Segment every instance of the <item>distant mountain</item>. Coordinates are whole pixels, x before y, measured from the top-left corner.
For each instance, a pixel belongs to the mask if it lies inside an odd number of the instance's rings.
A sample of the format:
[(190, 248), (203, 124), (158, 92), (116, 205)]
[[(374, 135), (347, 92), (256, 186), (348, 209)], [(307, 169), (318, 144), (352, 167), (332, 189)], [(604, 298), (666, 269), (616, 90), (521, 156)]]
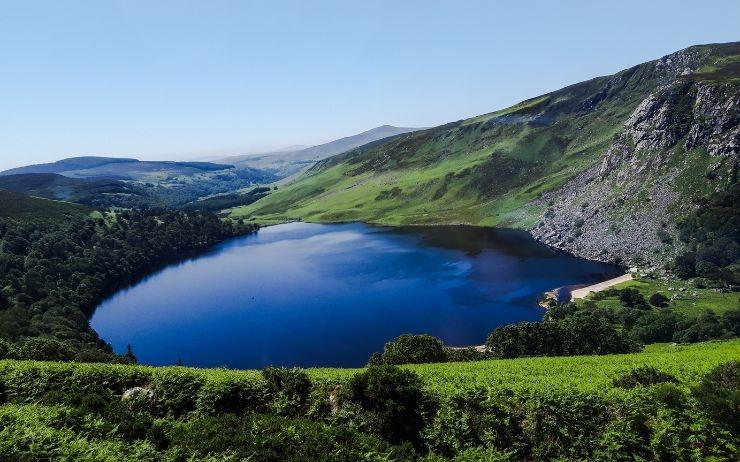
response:
[(38, 197), (74, 202), (91, 205), (104, 195), (124, 195), (147, 196), (146, 189), (134, 183), (111, 179), (103, 179), (71, 178), (55, 173), (24, 173), (20, 174), (0, 175), (0, 189), (12, 191)]
[(166, 174), (190, 175), (207, 171), (213, 171), (233, 169), (232, 165), (201, 162), (153, 161), (142, 161), (131, 158), (116, 158), (87, 156), (63, 159), (52, 163), (38, 164), (15, 168), (3, 171), (0, 175), (6, 175), (36, 173), (57, 173), (68, 177), (87, 178), (105, 178), (138, 179), (155, 174), (168, 173)]
[(83, 156), (64, 159), (51, 163), (35, 164), (11, 169), (0, 172), (0, 175), (4, 175), (30, 173), (60, 173), (66, 171), (70, 171), (88, 169), (92, 169), (102, 166), (115, 163), (129, 163), (138, 162), (138, 159), (126, 158), (111, 158), (105, 157)]
[(529, 229), (540, 242), (589, 258), (662, 268), (680, 249), (677, 223), (715, 192), (726, 191), (737, 179), (740, 168), (740, 42), (691, 47), (614, 74), (581, 82), (491, 113), (365, 145), (318, 162), (300, 178), (252, 204), (232, 211), (232, 216), (271, 221), (363, 221), (396, 224), (469, 224)]
[(248, 167), (260, 169), (273, 170), (278, 177), (286, 177), (308, 168), (317, 161), (336, 155), (378, 140), (420, 130), (420, 128), (398, 127), (387, 125), (383, 125), (352, 136), (345, 137), (319, 145), (300, 149), (287, 149), (257, 154), (228, 157), (217, 160), (223, 163), (232, 164), (238, 167)]
[(247, 167), (237, 168), (232, 165), (207, 162), (146, 161), (127, 158), (89, 157), (74, 157), (51, 163), (26, 166), (0, 172), (0, 187), (30, 195), (103, 207), (113, 206), (128, 207), (178, 207), (215, 194), (231, 193), (257, 184), (273, 182), (276, 178), (272, 173)]

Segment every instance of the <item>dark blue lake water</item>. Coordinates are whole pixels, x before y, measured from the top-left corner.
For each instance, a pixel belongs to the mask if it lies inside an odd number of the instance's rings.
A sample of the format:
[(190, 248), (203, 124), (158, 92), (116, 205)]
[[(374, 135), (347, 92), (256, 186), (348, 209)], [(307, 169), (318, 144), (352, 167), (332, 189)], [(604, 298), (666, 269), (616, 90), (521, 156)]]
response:
[(524, 232), (453, 226), (401, 228), (376, 227), (362, 224), (317, 224), (295, 223), (264, 228), (256, 234), (225, 242), (209, 252), (165, 268), (102, 303), (91, 320), (92, 327), (120, 353), (131, 343), (140, 362), (155, 365), (177, 364), (178, 360), (189, 366), (226, 366), (234, 368), (256, 368), (268, 365), (301, 366), (362, 366), (372, 352), (382, 350), (384, 343), (403, 333), (428, 333), (452, 345), (482, 344), (490, 331), (501, 324), (529, 320), (540, 320), (544, 312), (536, 305), (539, 294), (559, 286), (600, 281), (619, 273), (616, 267), (563, 255), (539, 244)]

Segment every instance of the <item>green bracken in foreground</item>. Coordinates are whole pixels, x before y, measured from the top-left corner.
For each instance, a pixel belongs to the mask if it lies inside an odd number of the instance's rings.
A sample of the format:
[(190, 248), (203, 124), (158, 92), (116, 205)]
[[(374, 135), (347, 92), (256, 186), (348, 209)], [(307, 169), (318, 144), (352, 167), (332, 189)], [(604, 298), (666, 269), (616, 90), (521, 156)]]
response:
[[(479, 361), (406, 365), (401, 367), (419, 374), (429, 392), (445, 395), (477, 387), (507, 389), (525, 393), (574, 390), (592, 393), (606, 392), (612, 379), (621, 373), (639, 365), (649, 365), (671, 373), (688, 383), (693, 383), (716, 365), (731, 360), (740, 360), (740, 340), (728, 340), (685, 345), (661, 344), (648, 345), (642, 352), (630, 354), (598, 356), (542, 357)], [(134, 365), (68, 363), (1, 360), (0, 365), (0, 377), (33, 376), (40, 372), (61, 377), (71, 376), (69, 387), (74, 386), (75, 380), (82, 380), (86, 377), (98, 377), (115, 387), (142, 385), (185, 374), (199, 378), (206, 382), (233, 381), (261, 381), (260, 372), (252, 370), (206, 369), (171, 366), (161, 367)], [(313, 383), (342, 383), (362, 369), (312, 368), (306, 370)], [(31, 396), (35, 393), (33, 379), (16, 391), (5, 388), (10, 397), (15, 393)]]
[[(514, 461), (656, 460), (731, 461), (738, 448), (733, 393), (720, 383), (737, 381), (737, 362), (740, 358), (740, 340), (686, 345), (653, 345), (640, 353), (625, 355), (539, 358), (417, 365), (373, 370), (323, 369), (273, 371), (273, 383), (256, 371), (0, 360), (0, 460), (173, 461), (208, 460), (313, 461), (426, 461), (463, 460)], [(136, 385), (153, 392), (154, 402), (145, 395), (121, 401), (120, 394)], [(367, 402), (352, 400), (363, 387)], [(406, 426), (411, 415), (418, 417), (413, 427)], [(399, 437), (394, 429), (408, 433), (408, 439)]]

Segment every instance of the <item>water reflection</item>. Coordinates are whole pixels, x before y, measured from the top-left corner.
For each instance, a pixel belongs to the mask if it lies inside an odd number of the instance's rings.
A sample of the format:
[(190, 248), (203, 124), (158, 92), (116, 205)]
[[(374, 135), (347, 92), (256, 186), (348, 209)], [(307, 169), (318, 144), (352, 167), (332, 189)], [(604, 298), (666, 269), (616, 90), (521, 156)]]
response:
[(516, 321), (541, 319), (542, 312), (536, 303), (539, 294), (556, 286), (597, 281), (616, 274), (615, 267), (559, 254), (535, 242), (524, 232), (454, 226), (389, 228), (355, 224), (328, 225), (295, 223), (266, 228), (254, 235), (226, 242), (210, 252), (168, 267), (103, 302), (90, 323), (118, 351), (124, 351), (126, 344), (132, 344), (141, 362), (154, 365), (175, 364), (180, 358), (186, 365), (250, 368), (268, 365), (331, 366), (360, 366), (387, 341), (403, 333), (430, 333), (455, 346), (482, 343), (489, 332), (498, 325)]

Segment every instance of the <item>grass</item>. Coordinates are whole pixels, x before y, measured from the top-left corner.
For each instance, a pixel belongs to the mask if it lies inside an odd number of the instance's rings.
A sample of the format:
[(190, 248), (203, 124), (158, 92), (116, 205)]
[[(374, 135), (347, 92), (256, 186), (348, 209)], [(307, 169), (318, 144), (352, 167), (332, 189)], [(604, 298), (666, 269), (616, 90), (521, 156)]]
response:
[[(646, 300), (658, 291), (672, 300), (669, 306), (674, 310), (690, 316), (697, 316), (706, 310), (711, 310), (718, 314), (722, 314), (728, 311), (740, 308), (740, 294), (736, 292), (723, 293), (712, 289), (702, 289), (692, 286), (688, 281), (676, 280), (663, 280), (642, 278), (615, 285), (616, 290), (630, 287), (638, 289)], [(615, 308), (621, 305), (618, 297), (608, 297), (602, 300), (596, 300), (597, 306)], [(589, 295), (586, 299), (580, 300), (576, 303), (583, 303), (583, 300), (592, 300), (593, 296)]]
[[(512, 138), (500, 139), (489, 146), (472, 150), (476, 146), (458, 146), (465, 143), (457, 142), (440, 150), (452, 152), (448, 156), (433, 162), (420, 158), (407, 167), (352, 174), (352, 166), (344, 163), (317, 172), (310, 172), (295, 182), (248, 206), (231, 209), (230, 216), (236, 218), (249, 218), (264, 223), (298, 220), (325, 222), (360, 221), (391, 225), (412, 224), (438, 224), (447, 223), (526, 228), (534, 224), (544, 210), (530, 203), (544, 192), (559, 187), (589, 164), (584, 161), (558, 164), (554, 171), (538, 174), (534, 182), (523, 176), (513, 188), (488, 195), (485, 191), (487, 182), (497, 180), (481, 178), (492, 161), (491, 152), (501, 148), (504, 157), (521, 161), (524, 168), (540, 169), (536, 159), (539, 147), (548, 145), (539, 136), (534, 147), (526, 142), (526, 135), (517, 141)], [(400, 189), (400, 193), (390, 196), (384, 193), (394, 188)], [(583, 158), (595, 156), (598, 150), (593, 149)], [(495, 166), (492, 175), (497, 176)], [(525, 172), (517, 175), (529, 175)]]

